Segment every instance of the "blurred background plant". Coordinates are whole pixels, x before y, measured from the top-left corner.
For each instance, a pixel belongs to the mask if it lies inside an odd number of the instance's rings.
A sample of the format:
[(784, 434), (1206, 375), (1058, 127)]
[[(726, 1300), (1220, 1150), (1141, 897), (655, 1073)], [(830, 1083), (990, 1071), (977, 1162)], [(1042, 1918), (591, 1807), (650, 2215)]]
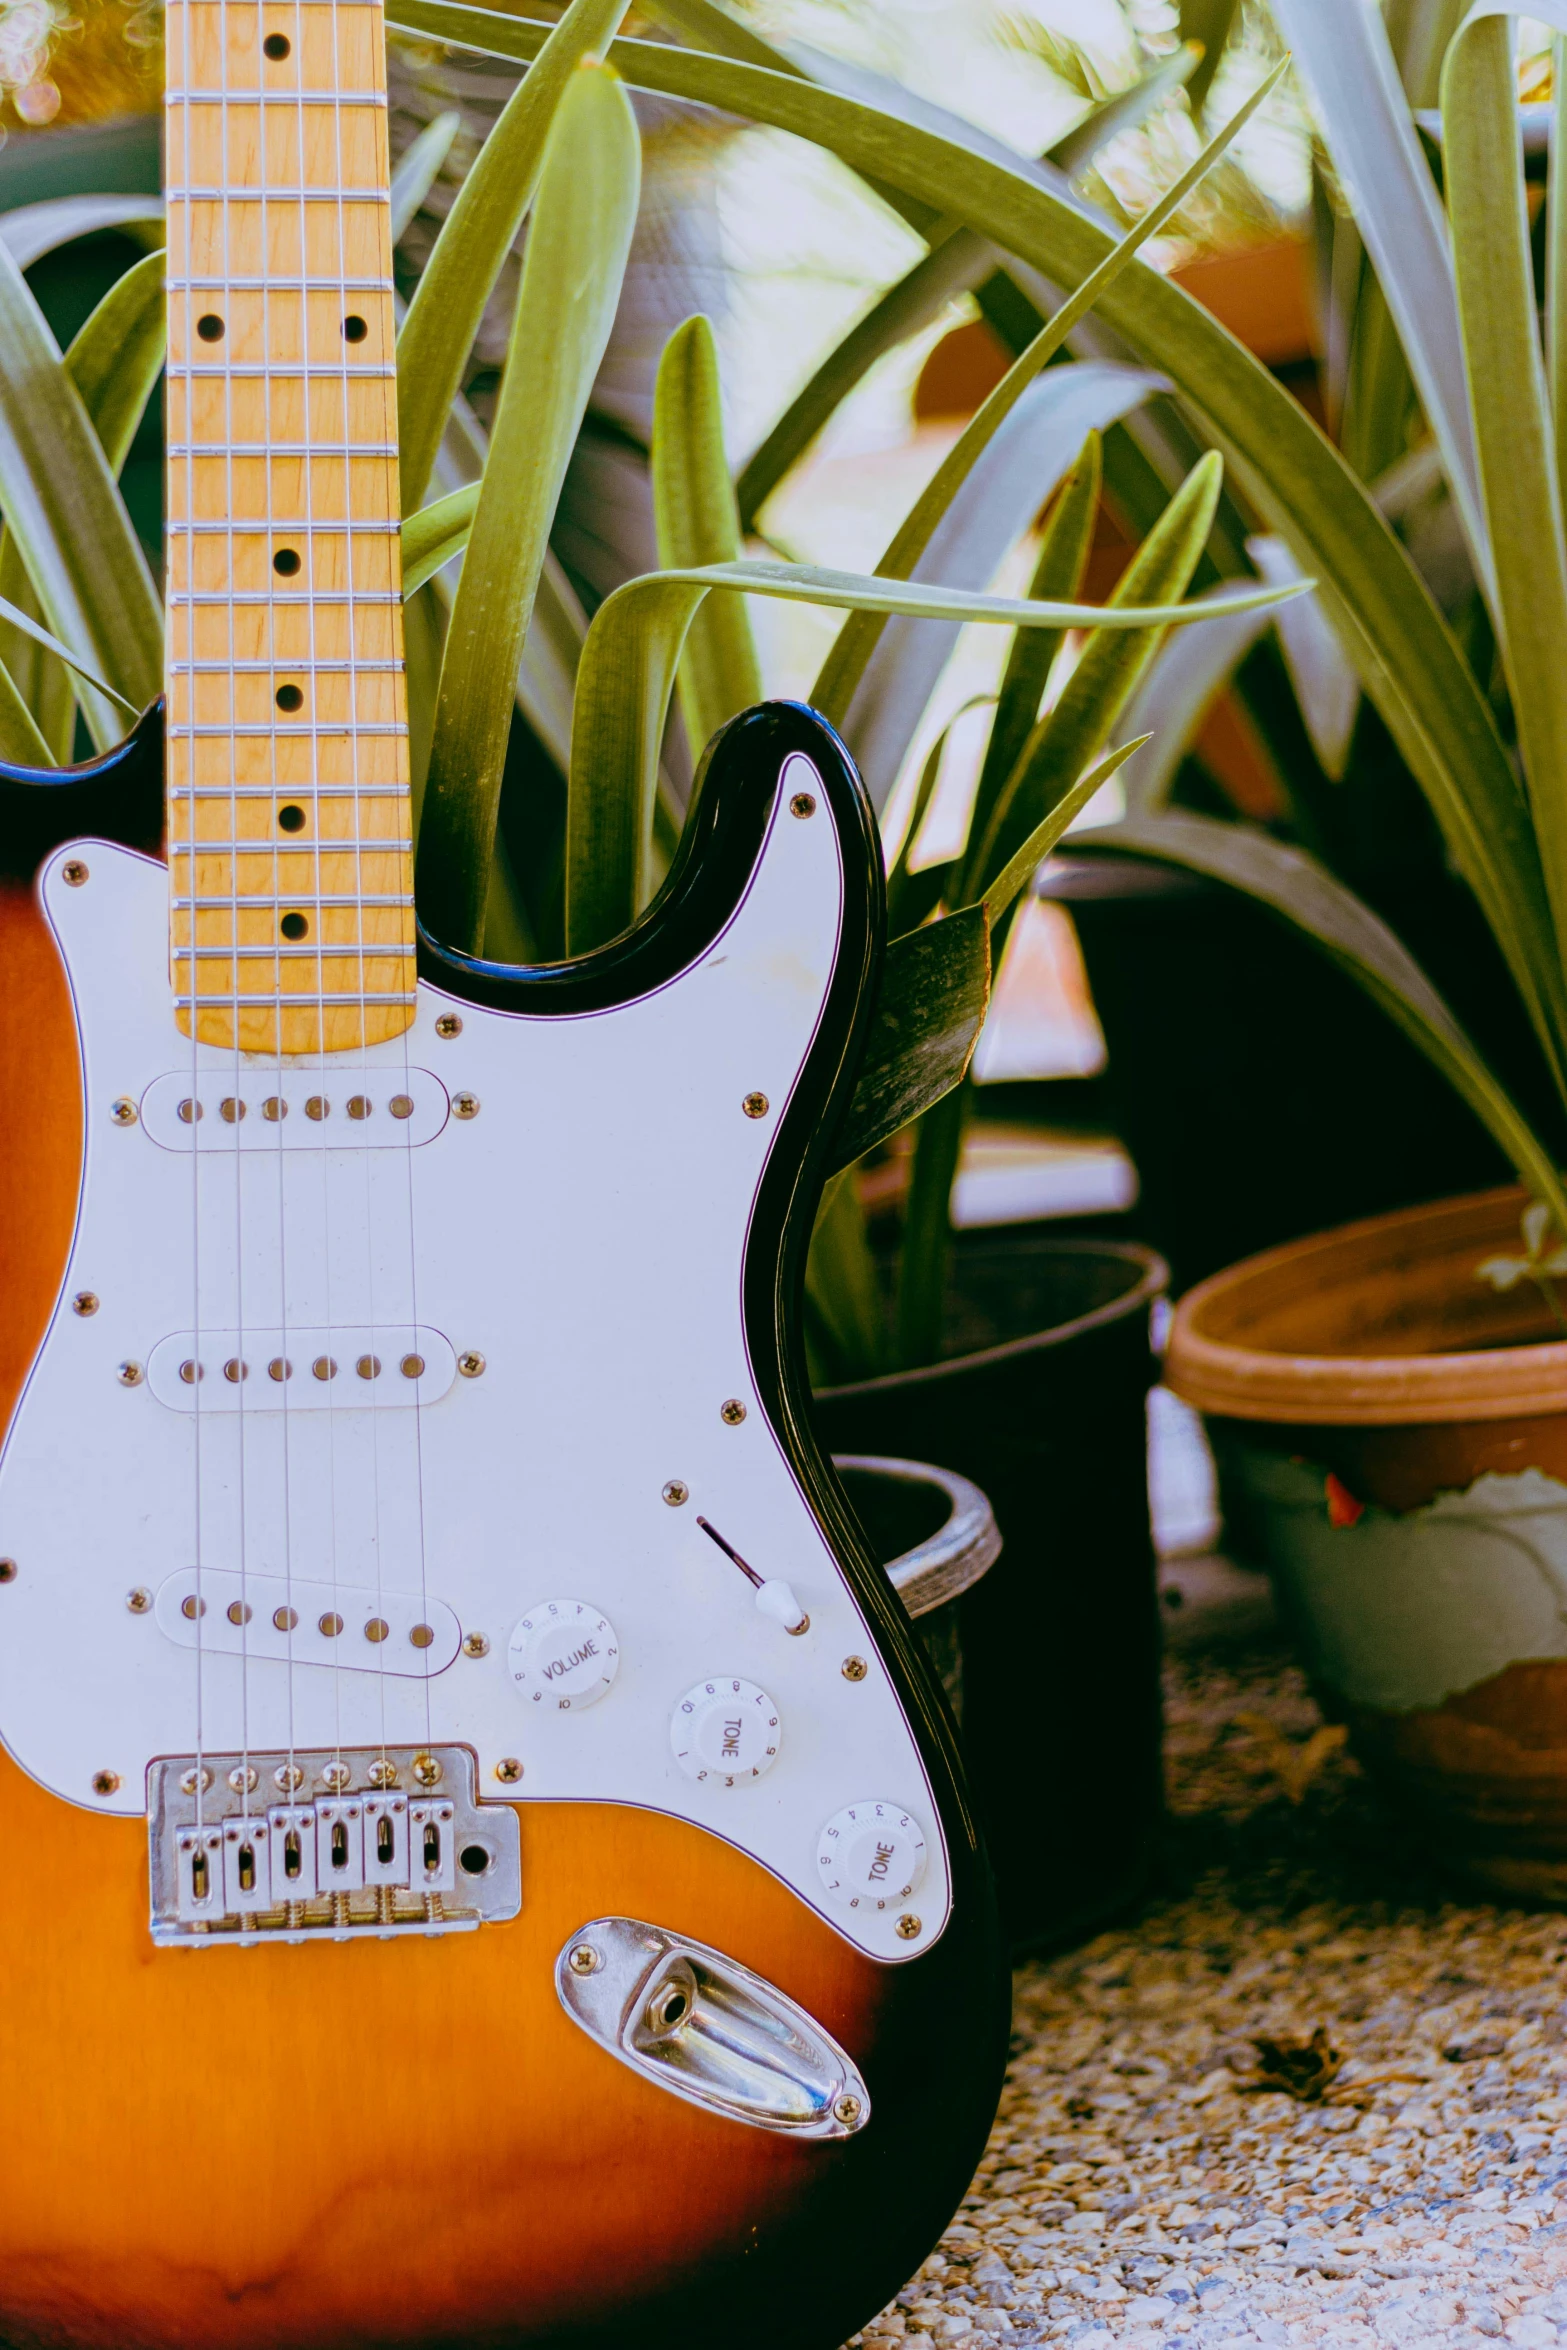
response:
[[(883, 1143), (831, 1200), (812, 1275), (817, 1369), (842, 1376), (938, 1352), (949, 1218), (1051, 1214), (1068, 1229), (1116, 1229), (1131, 1208), (1185, 1276), (1286, 1232), (1504, 1172), (1528, 1125), (1545, 1160), (1562, 1155), (1562, 1108), (1496, 880), (1469, 838), (1515, 749), (1512, 700), (1447, 454), (1345, 188), (1361, 188), (1325, 101), (1284, 80), (1039, 375), (972, 444), (961, 486), (925, 509), (945, 463), (1063, 295), (1157, 201), (1299, 35), (1292, 0), (1019, 0), (890, 6), (886, 0), (650, 0), (621, 30), (643, 167), (620, 293), (563, 459), (505, 728), (483, 942), (496, 955), (554, 955), (567, 947), (574, 692), (590, 621), (628, 580), (699, 555), (795, 560), (866, 579), (877, 568), (969, 596), (1079, 593), (1096, 605), (1162, 562), (1161, 528), (1182, 542), (1160, 596), (1320, 576), (1321, 597), (1227, 616), (1163, 642), (908, 615), (844, 623), (821, 599), (724, 595), (705, 605), (657, 757), (640, 892), (672, 854), (716, 699), (700, 685), (701, 645), (723, 638), (729, 675), (817, 697), (842, 724), (883, 816), (895, 921), (908, 937), (983, 893), (982, 837), (1041, 710), (1057, 767), (1030, 782), (1037, 814), (1117, 738), (1154, 738), (1104, 790), (1015, 923), (976, 1077), (922, 1129)], [(47, 158), (153, 92), (155, 19), (97, 0), (66, 17), (21, 0), (0, 12), (10, 140), (0, 159), (1, 232), (67, 342), (125, 264), (150, 211), (41, 216), (28, 195), (59, 203)], [(1158, 878), (1148, 828), (1177, 814), (1306, 853), (1394, 926), (1473, 1035), (1488, 1074), (1487, 1128), (1348, 982), (1207, 884)], [(390, 6), (402, 290), (416, 317), (437, 239), (551, 23), (408, 0)], [(428, 495), (459, 498), (483, 473), (500, 410), (529, 238), (519, 203), (491, 239), (448, 419), (430, 451)], [(675, 544), (657, 488), (658, 367), (681, 320), (712, 321), (708, 444), (742, 449), (731, 516), (708, 507), (695, 550)], [(440, 675), (461, 578), (460, 532), (408, 608), (417, 776), (439, 748)], [(1430, 163), (1441, 169), (1438, 74), (1457, 0), (1389, 0), (1381, 22)], [(1547, 45), (1526, 30), (1516, 68), (1541, 284)], [(68, 710), (57, 669), (6, 635), (19, 683)], [(140, 539), (155, 554), (157, 517), (136, 506)]]

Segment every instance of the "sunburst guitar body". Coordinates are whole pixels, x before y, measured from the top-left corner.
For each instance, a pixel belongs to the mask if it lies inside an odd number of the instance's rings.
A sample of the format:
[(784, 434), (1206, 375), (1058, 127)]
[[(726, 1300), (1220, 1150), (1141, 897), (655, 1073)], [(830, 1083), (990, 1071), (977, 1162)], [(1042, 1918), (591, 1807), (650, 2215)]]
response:
[(1005, 1986), (990, 1889), (942, 1700), (811, 1434), (795, 1317), (814, 1205), (856, 1063), (881, 944), (880, 852), (861, 786), (832, 730), (794, 704), (755, 709), (718, 737), (675, 870), (646, 918), (605, 950), (559, 967), (503, 968), (422, 941), (413, 918), (402, 685), (381, 26), (372, 0), (176, 0), (170, 9), (168, 697), (119, 750), (75, 771), (0, 773), (0, 1095), (9, 1107), (0, 1168), (0, 1794), (9, 1896), (0, 1915), (0, 2340), (15, 2350), (341, 2350), (348, 2345), (707, 2343), (832, 2350), (912, 2274), (965, 2190), (994, 2111), (1005, 2047)]

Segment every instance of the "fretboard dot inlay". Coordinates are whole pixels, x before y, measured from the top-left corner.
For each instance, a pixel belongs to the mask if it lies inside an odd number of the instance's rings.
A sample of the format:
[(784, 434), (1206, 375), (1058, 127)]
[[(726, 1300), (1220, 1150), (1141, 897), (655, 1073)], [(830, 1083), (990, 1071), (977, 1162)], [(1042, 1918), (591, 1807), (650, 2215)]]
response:
[(304, 939), (309, 933), (309, 922), (307, 916), (297, 911), (290, 911), (281, 917), (279, 927), (282, 936), (287, 940), (296, 942)]
[(285, 713), (297, 712), (303, 705), (304, 697), (302, 690), (297, 685), (285, 684), (278, 688), (275, 696), (277, 707)]
[(281, 62), (291, 54), (291, 43), (288, 37), (281, 33), (272, 33), (265, 37), (262, 45), (264, 54), (270, 61)]
[(216, 343), (223, 339), (225, 330), (223, 318), (214, 313), (205, 313), (197, 320), (197, 333), (200, 339), (207, 343)]
[(282, 547), (273, 556), (273, 568), (281, 577), (292, 577), (297, 575), (301, 567), (301, 559), (297, 551), (288, 547)]
[(296, 834), (304, 829), (306, 822), (306, 814), (304, 809), (296, 804), (290, 803), (279, 809), (277, 819), (279, 828), (287, 833)]
[(365, 340), (368, 333), (368, 325), (364, 318), (356, 314), (350, 314), (343, 321), (343, 335), (345, 340), (351, 344), (357, 344)]

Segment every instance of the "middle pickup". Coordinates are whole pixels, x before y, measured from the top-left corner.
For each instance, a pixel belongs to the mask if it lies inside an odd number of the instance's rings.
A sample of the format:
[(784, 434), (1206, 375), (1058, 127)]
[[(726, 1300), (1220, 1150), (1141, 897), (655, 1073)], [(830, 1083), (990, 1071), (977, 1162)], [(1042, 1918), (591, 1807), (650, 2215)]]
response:
[(210, 1568), (177, 1570), (157, 1591), (154, 1614), (162, 1632), (177, 1644), (207, 1653), (426, 1679), (448, 1668), (458, 1655), (462, 1628), (453, 1610), (440, 1599), (404, 1592)]

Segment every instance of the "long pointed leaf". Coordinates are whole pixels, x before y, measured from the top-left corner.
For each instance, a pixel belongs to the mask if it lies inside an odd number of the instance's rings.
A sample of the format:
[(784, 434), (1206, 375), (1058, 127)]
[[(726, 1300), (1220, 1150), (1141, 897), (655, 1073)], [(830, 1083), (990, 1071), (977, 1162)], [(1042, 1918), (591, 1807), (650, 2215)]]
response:
[(989, 1005), (991, 972), (988, 924), (981, 906), (973, 906), (901, 937), (888, 948), (854, 1094), (832, 1145), (833, 1168), (846, 1166), (920, 1117), (964, 1079)]
[[(125, 705), (140, 711), (161, 689), (162, 623), (156, 592), (97, 434), (39, 309), (9, 254), (0, 249), (0, 503), (52, 633), (113, 687)], [(125, 732), (112, 701), (90, 690), (83, 698), (84, 713), (98, 747), (111, 748)]]
[[(973, 841), (964, 861), (964, 896), (988, 890), (991, 876), (1072, 785), (1119, 718), (1159, 651), (1161, 638), (1152, 633), (1129, 639), (1100, 627), (1089, 638), (1056, 707), (1039, 720), (998, 797), (982, 835)], [(1115, 589), (1111, 606), (1174, 602), (1185, 593), (1211, 529), (1222, 475), (1222, 461), (1212, 452), (1195, 469), (1143, 543)]]
[[(660, 563), (676, 567), (737, 561), (742, 553), (738, 517), (725, 455), (716, 345), (709, 320), (698, 315), (677, 328), (664, 349), (656, 381), (650, 467)], [(762, 674), (743, 597), (708, 598), (689, 624), (678, 673), (681, 710), (694, 764), (721, 725), (762, 698)]]
[(453, 109), (436, 116), (414, 139), (399, 158), (391, 173), (390, 194), (392, 241), (398, 243), (419, 210), (444, 165), (462, 122), (460, 111)]
[(8, 669), (0, 663), (0, 757), (13, 764), (37, 768), (49, 768), (57, 764), (52, 750), (37, 726)]
[(1041, 864), (1100, 789), (1151, 738), (1146, 734), (1134, 737), (1098, 761), (1062, 797), (1033, 830), (986, 889), (982, 901), (993, 938), (1001, 920)]
[(492, 440), (447, 638), (421, 827), (417, 876), (424, 917), (437, 937), (480, 952), (496, 820), (519, 662), (564, 475), (612, 325), (637, 210), (641, 153), (634, 116), (622, 85), (610, 69), (587, 60), (575, 67), (548, 139)]
[(625, 929), (645, 900), (658, 752), (677, 666), (690, 622), (712, 589), (735, 590), (838, 608), (1054, 629), (1077, 626), (1114, 631), (1158, 629), (1278, 601), (1301, 590), (1250, 589), (1229, 597), (1184, 606), (1036, 603), (813, 567), (746, 561), (656, 573), (627, 583), (606, 600), (592, 622), (579, 669), (574, 719), (567, 861), (568, 949), (578, 954)]
[(1173, 813), (1134, 818), (1074, 835), (1074, 846), (1085, 853), (1106, 851), (1154, 858), (1226, 883), (1272, 909), (1321, 948), (1357, 981), (1424, 1053), (1480, 1118), (1534, 1194), (1549, 1204), (1561, 1230), (1567, 1233), (1567, 1195), (1550, 1153), (1494, 1078), (1438, 993), (1393, 932), (1337, 879), (1302, 850), (1284, 845), (1250, 826)]
[[(1476, 893), (1553, 1068), (1562, 1074), (1567, 998), (1527, 812), (1490, 709), (1412, 561), (1341, 457), (1286, 390), (1190, 297), (1153, 271), (1128, 271), (1099, 297), (1099, 316), (1148, 363), (1166, 371), (1232, 454), (1262, 515), (1319, 581), (1356, 669), (1433, 808), (1454, 862)], [(637, 88), (710, 106), (812, 140), (867, 177), (879, 175), (913, 190), (939, 187), (946, 211), (1061, 285), (1079, 283), (1113, 248), (1113, 239), (1074, 204), (972, 148), (784, 75), (662, 44), (618, 40), (610, 59)], [(536, 56), (547, 28), (451, 0), (388, 0), (391, 21), (425, 35), (512, 59)]]
[(405, 601), (467, 546), (482, 484), (474, 481), (406, 517), (401, 532), (402, 590)]
[[(979, 456), (1035, 378), (1065, 342), (1068, 335), (1131, 264), (1143, 244), (1181, 207), (1280, 78), (1288, 61), (1281, 61), (1185, 172), (1070, 295), (985, 400), (900, 526), (877, 569), (882, 576), (909, 578)], [(868, 611), (840, 630), (810, 698), (830, 721), (842, 722), (881, 634), (882, 621)]]
[(19, 607), (0, 598), (0, 619), (64, 662), (100, 694), (114, 702), (134, 718), (140, 714), (133, 705), (102, 677), (92, 665), (74, 653), (49, 631)]
[(630, 0), (573, 0), (484, 143), (453, 204), (420, 279), (399, 335), (397, 356), (401, 486), (405, 514), (422, 503), (439, 445), (487, 300), (537, 190), (552, 122), (580, 61), (601, 54), (623, 19)]
[[(1513, 9), (1485, 0), (1470, 15), (1450, 48), (1443, 76), (1444, 155), (1455, 265), (1481, 488), (1492, 551), (1498, 632), (1560, 954), (1567, 963), (1567, 664), (1567, 564), (1553, 426), (1539, 339), (1518, 118)], [(1567, 29), (1567, 5), (1556, 10)]]

